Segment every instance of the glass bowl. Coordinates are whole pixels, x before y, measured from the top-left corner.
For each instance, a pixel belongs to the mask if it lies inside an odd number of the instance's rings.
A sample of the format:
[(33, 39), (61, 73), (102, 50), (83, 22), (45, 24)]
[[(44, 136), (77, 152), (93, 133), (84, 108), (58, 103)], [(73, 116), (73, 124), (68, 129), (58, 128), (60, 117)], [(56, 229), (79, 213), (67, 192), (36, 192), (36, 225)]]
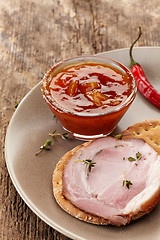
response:
[(59, 120), (66, 131), (77, 138), (85, 140), (89, 140), (106, 135), (108, 135), (114, 130), (118, 123), (133, 101), (136, 95), (137, 89), (135, 80), (129, 69), (120, 63), (112, 59), (98, 56), (86, 56), (82, 57), (78, 57), (67, 59), (53, 66), (45, 75), (43, 79), (41, 88), (43, 97), (51, 110)]

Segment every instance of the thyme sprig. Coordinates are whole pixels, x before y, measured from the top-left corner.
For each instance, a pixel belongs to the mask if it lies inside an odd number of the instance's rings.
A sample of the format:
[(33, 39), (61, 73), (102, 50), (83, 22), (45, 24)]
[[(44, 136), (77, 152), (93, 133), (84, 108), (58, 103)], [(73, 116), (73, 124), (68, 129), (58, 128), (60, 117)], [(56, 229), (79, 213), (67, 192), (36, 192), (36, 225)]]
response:
[(88, 159), (82, 161), (86, 164), (88, 164), (88, 171), (91, 172), (92, 167), (95, 167), (96, 162), (92, 162), (92, 160)]
[(51, 140), (47, 140), (40, 146), (39, 151), (34, 155), (38, 155), (39, 154), (44, 150), (48, 151), (52, 149), (51, 148), (52, 143), (56, 141), (56, 136), (59, 136), (63, 139), (68, 139), (68, 133), (65, 133), (67, 132), (60, 134), (62, 133), (56, 133), (57, 130), (55, 130), (51, 133), (49, 133), (49, 135), (51, 138)]
[(75, 162), (82, 162), (86, 164), (88, 164), (88, 172), (91, 172), (93, 166), (94, 168), (96, 163), (97, 162), (92, 162), (92, 160), (88, 159), (84, 160), (75, 160)]
[(129, 190), (130, 185), (134, 185), (133, 184), (130, 180), (125, 179), (124, 174), (124, 170), (122, 173), (123, 181), (122, 186), (126, 186)]
[(56, 130), (55, 130), (51, 133), (49, 133), (49, 137), (50, 135), (53, 141), (56, 141), (56, 138), (54, 137), (59, 136), (63, 138), (61, 139), (68, 139), (68, 133), (65, 133), (67, 132), (60, 134), (62, 133), (56, 133)]

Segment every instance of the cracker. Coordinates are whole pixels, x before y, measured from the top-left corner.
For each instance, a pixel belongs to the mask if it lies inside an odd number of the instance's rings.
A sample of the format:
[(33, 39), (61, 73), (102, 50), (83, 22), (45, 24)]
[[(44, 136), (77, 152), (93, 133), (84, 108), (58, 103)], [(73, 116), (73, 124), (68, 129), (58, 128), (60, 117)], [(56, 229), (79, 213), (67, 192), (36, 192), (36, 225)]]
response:
[(130, 137), (140, 139), (140, 138), (145, 140), (149, 145), (153, 147), (158, 154), (160, 154), (160, 120), (154, 119), (152, 120), (146, 120), (142, 122), (136, 124), (129, 127), (121, 133), (123, 137), (123, 139), (126, 137)]

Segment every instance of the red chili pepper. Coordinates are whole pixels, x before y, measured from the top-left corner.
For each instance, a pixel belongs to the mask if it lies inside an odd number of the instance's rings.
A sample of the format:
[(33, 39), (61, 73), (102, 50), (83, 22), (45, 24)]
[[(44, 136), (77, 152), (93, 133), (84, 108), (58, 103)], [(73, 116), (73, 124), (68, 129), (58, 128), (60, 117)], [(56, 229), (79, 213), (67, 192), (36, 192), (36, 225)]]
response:
[(130, 48), (129, 55), (130, 53), (130, 61), (131, 59), (130, 69), (137, 83), (137, 87), (140, 92), (152, 103), (159, 108), (160, 108), (160, 94), (151, 84), (148, 80), (146, 76), (145, 77), (145, 73), (140, 64), (138, 63), (133, 59), (132, 52), (133, 47), (137, 41), (138, 41), (142, 34), (141, 29), (141, 27), (139, 27), (139, 33), (138, 37), (133, 43)]

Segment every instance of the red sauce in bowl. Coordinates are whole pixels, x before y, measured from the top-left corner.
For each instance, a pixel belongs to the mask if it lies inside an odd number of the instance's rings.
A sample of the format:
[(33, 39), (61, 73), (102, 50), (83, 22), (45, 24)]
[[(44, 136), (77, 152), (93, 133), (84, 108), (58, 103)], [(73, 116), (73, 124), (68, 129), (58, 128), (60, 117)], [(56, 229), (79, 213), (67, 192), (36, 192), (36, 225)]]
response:
[(66, 64), (61, 67), (61, 63), (50, 69), (50, 71), (44, 76), (42, 87), (42, 91), (44, 98), (53, 112), (58, 118), (66, 130), (81, 138), (89, 138), (101, 134), (108, 134), (113, 131), (115, 127), (135, 97), (136, 91), (135, 81), (129, 70), (122, 65), (112, 60), (107, 60), (115, 63), (113, 64), (98, 62), (97, 57), (93, 57), (96, 61), (83, 61)]

